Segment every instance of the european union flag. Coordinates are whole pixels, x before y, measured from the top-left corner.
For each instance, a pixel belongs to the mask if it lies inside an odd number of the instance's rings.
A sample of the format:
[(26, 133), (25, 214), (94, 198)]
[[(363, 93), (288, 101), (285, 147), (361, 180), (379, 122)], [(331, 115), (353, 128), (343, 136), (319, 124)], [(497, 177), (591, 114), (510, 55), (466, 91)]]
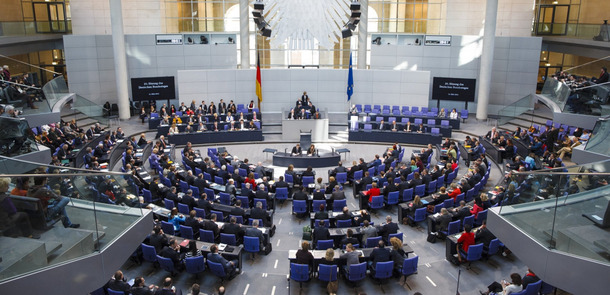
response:
[(353, 79), (352, 60), (352, 54), (350, 51), (350, 53), (349, 72), (347, 86), (347, 99), (349, 102), (353, 93), (353, 87), (354, 87), (353, 83)]

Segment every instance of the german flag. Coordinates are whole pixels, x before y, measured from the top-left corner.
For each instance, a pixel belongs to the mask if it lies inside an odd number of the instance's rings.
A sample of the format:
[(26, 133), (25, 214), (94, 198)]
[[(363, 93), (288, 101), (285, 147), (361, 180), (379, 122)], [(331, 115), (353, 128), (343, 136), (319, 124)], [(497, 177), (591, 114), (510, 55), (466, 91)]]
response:
[(260, 109), (260, 104), (262, 101), (263, 100), (262, 95), (261, 73), (260, 68), (260, 60), (258, 52), (257, 54), (257, 59), (256, 78), (256, 94), (258, 98), (258, 102), (259, 106)]

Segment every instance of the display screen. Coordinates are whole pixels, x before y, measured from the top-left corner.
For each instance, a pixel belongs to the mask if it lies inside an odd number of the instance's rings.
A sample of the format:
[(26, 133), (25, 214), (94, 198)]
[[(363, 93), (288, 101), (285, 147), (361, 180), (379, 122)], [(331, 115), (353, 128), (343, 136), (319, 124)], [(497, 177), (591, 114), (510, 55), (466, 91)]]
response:
[(476, 79), (447, 78), (445, 77), (433, 77), (433, 84), (432, 99), (439, 100), (446, 100), (470, 102), (474, 102), (475, 98)]
[(131, 78), (132, 93), (132, 97), (134, 101), (163, 100), (171, 100), (175, 99), (175, 81), (174, 76), (168, 76), (164, 77), (158, 77), (136, 78)]

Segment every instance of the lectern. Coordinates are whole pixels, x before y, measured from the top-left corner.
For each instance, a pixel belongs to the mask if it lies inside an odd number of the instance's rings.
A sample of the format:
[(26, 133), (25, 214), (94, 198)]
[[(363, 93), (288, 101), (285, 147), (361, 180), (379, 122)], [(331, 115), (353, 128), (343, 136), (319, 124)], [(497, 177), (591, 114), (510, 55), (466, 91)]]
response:
[(307, 131), (300, 130), (300, 144), (303, 150), (307, 150), (311, 144), (312, 141), (311, 138), (312, 131), (311, 130)]

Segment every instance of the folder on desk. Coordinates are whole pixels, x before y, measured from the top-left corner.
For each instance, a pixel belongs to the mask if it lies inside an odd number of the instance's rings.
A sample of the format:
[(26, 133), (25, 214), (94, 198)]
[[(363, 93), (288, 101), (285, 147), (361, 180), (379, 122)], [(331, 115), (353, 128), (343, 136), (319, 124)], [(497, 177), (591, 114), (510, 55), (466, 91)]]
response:
[(227, 244), (222, 243), (221, 242), (218, 246), (219, 251), (224, 251), (224, 250), (227, 246)]
[(188, 239), (186, 239), (184, 240), (180, 243), (181, 248), (182, 247), (187, 248), (189, 244), (190, 241)]

